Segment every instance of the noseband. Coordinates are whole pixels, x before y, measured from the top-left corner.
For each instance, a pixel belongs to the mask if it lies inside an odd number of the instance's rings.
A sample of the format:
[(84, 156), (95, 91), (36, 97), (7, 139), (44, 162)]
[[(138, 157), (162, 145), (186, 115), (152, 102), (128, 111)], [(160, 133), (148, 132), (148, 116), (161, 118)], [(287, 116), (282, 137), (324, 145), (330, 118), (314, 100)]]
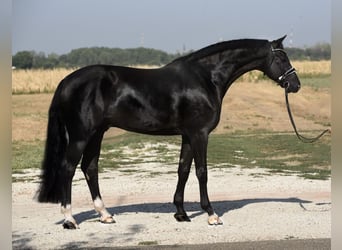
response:
[[(296, 74), (296, 70), (291, 65), (291, 68), (286, 71), (276, 79), (278, 79), (278, 84), (285, 88), (286, 90), (289, 86), (289, 82), (285, 80), (288, 78), (287, 77), (291, 75), (292, 74)], [(277, 48), (278, 49), (274, 49), (272, 46), (271, 49), (273, 53), (279, 51), (285, 54), (286, 54), (285, 50)], [(271, 63), (271, 66), (274, 60), (274, 56)]]
[(278, 77), (278, 79), (280, 82), (284, 82), (289, 75), (296, 73), (296, 72), (295, 68), (291, 67), (290, 69), (285, 72), (285, 73)]

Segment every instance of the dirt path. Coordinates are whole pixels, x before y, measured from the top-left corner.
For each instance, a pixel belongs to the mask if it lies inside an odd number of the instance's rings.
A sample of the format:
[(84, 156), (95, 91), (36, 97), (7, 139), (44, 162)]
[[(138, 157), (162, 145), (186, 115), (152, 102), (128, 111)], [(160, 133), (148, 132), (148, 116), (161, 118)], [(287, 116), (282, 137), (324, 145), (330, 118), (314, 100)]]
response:
[[(249, 169), (231, 168), (222, 170), (210, 168), (208, 187), (211, 200), (216, 212), (224, 222), (224, 226), (207, 226), (207, 215), (203, 213), (198, 202), (199, 198), (198, 184), (193, 170), (190, 176), (185, 193), (186, 207), (192, 223), (177, 223), (173, 217), (175, 209), (171, 202), (177, 179), (176, 174), (167, 173), (176, 166), (163, 166), (155, 163), (141, 168), (157, 168), (162, 174), (151, 176), (148, 170), (140, 173), (126, 174), (116, 171), (101, 173), (100, 185), (104, 200), (111, 213), (115, 214), (116, 224), (106, 225), (98, 222), (98, 218), (92, 207), (89, 192), (82, 174), (78, 170), (74, 179), (73, 194), (73, 213), (81, 229), (70, 231), (62, 228), (62, 216), (59, 211), (59, 204), (40, 204), (31, 199), (36, 191), (39, 171), (29, 171), (25, 178), (29, 181), (13, 183), (12, 225), (13, 235), (13, 248), (49, 249), (77, 247), (97, 247), (136, 246), (150, 244), (169, 245), (248, 241), (327, 238), (331, 238), (331, 209), (330, 180), (308, 180), (294, 176), (269, 175), (262, 169)], [(21, 178), (25, 175), (19, 174)]]

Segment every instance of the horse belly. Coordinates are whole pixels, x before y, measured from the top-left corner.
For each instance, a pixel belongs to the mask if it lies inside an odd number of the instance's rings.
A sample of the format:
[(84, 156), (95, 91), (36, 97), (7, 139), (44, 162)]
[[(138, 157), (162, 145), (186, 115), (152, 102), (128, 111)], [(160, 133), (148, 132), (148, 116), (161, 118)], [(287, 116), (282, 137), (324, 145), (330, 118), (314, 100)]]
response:
[[(164, 102), (159, 101), (154, 103), (148, 100), (129, 95), (130, 96), (120, 97), (110, 112), (109, 117), (110, 125), (114, 127), (118, 127), (122, 129), (134, 132), (150, 134), (171, 135), (179, 134), (179, 130), (177, 122), (177, 116), (171, 105), (164, 100)], [(161, 97), (159, 100), (163, 100)]]
[(135, 113), (123, 113), (119, 112), (121, 113), (117, 113), (115, 120), (112, 121), (111, 126), (120, 128), (129, 131), (147, 134), (166, 135), (174, 135), (179, 134), (179, 128), (176, 127), (174, 123), (170, 122), (167, 120), (158, 119), (158, 118), (147, 113), (143, 113), (139, 114)]

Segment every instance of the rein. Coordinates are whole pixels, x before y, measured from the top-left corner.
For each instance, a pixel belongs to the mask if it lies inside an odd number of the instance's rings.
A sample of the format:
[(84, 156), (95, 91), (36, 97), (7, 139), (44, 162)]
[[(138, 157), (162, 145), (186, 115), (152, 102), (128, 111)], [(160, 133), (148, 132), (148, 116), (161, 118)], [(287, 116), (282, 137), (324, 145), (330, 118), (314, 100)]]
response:
[(300, 140), (305, 143), (312, 143), (316, 141), (322, 137), (325, 133), (330, 132), (331, 134), (331, 130), (329, 129), (327, 129), (322, 132), (318, 136), (311, 138), (305, 137), (299, 134), (298, 132), (293, 118), (292, 115), (288, 99), (288, 95), (287, 88), (285, 88), (285, 93), (286, 105), (290, 120), (294, 130), (299, 140)]

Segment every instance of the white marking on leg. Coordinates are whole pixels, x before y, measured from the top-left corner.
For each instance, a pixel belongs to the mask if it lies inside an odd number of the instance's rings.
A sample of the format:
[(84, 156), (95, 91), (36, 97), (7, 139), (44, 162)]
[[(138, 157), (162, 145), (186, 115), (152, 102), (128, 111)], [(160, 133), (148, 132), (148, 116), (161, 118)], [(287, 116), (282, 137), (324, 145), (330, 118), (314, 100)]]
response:
[(222, 225), (223, 223), (223, 222), (215, 212), (214, 214), (208, 217), (208, 224), (211, 225)]
[(64, 206), (61, 206), (61, 213), (64, 215), (65, 221), (69, 221), (73, 223), (77, 229), (78, 228), (80, 227), (77, 224), (75, 219), (73, 218), (72, 213), (71, 204), (67, 204), (64, 208)]
[(94, 201), (94, 205), (96, 212), (98, 212), (101, 216), (101, 222), (108, 223), (113, 223), (115, 222), (112, 215), (109, 213), (100, 197), (96, 197)]

